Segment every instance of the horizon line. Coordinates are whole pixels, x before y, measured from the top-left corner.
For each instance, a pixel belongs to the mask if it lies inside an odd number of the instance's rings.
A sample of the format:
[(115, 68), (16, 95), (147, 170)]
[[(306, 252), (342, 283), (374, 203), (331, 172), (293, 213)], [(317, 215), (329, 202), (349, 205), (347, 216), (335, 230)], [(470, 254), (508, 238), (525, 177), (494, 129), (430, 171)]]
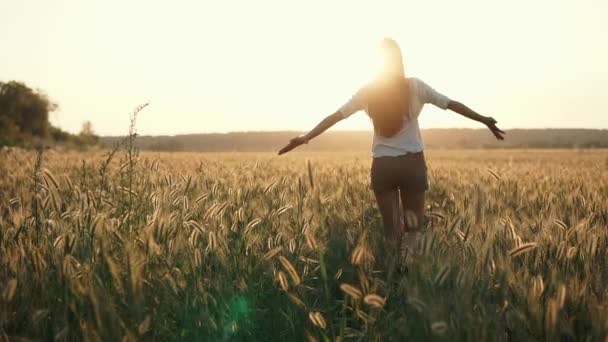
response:
[[(282, 133), (304, 133), (308, 130), (252, 130), (248, 131), (238, 131), (216, 132), (181, 133), (173, 134), (136, 134), (140, 137), (169, 137), (193, 135), (218, 135), (241, 134)], [(555, 128), (549, 127), (543, 128), (509, 128), (504, 131), (521, 131), (550, 130), (571, 130), (604, 131), (608, 131), (608, 128), (596, 128), (566, 127), (568, 128), (560, 127)], [(439, 127), (437, 128), (420, 128), (421, 132), (427, 131), (456, 130), (483, 131), (487, 130), (487, 128), (447, 127)], [(343, 133), (366, 133), (373, 134), (373, 130), (342, 130), (341, 129), (324, 132), (324, 134)], [(113, 137), (119, 137), (125, 135), (110, 135), (100, 134), (97, 136), (110, 138)]]

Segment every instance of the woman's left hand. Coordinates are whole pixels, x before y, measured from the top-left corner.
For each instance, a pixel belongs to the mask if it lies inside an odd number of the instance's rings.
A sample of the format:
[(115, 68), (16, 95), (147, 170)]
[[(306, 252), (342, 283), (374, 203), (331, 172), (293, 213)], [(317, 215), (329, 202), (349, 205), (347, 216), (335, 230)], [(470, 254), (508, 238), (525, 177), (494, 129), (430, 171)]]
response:
[(303, 144), (307, 144), (308, 143), (308, 139), (307, 139), (303, 136), (299, 136), (290, 140), (290, 142), (278, 152), (278, 156), (288, 152), (297, 147)]

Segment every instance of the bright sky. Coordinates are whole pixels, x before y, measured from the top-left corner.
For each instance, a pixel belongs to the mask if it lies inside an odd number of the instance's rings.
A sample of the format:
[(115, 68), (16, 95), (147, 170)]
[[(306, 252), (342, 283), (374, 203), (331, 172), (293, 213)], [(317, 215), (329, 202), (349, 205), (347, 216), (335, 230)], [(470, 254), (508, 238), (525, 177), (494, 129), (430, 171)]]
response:
[[(266, 130), (304, 130), (312, 128), (320, 119), (338, 109), (375, 71), (378, 41), (387, 35), (401, 43), (407, 75), (419, 77), (441, 92), (472, 107), (484, 115), (494, 116), (503, 128), (564, 127), (608, 128), (606, 102), (608, 86), (608, 0), (450, 0), (388, 1), (272, 0), (163, 1), (1, 0), (0, 5), (0, 81), (17, 80), (45, 91), (61, 108), (50, 117), (53, 123), (68, 131), (77, 132), (85, 120), (90, 120), (98, 133), (110, 136), (127, 132), (129, 114), (135, 106), (150, 100), (150, 105), (137, 120), (139, 134), (166, 134)], [(479, 127), (458, 115), (426, 107), (421, 117), (421, 127)], [(369, 129), (371, 124), (363, 112), (339, 123), (337, 129)]]

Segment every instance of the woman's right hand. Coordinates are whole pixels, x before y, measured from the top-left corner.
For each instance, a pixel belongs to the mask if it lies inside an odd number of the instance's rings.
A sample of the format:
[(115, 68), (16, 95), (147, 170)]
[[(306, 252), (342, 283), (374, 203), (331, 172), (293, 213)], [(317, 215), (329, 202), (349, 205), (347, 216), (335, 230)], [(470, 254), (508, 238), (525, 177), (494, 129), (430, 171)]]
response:
[(484, 122), (483, 122), (490, 130), (496, 138), (496, 139), (500, 140), (504, 140), (504, 135), (507, 134), (496, 126), (497, 121), (494, 118), (490, 117), (485, 117)]
[(299, 136), (290, 140), (290, 142), (278, 152), (278, 156), (288, 152), (297, 147), (303, 144), (307, 144), (308, 143), (308, 139), (304, 136)]

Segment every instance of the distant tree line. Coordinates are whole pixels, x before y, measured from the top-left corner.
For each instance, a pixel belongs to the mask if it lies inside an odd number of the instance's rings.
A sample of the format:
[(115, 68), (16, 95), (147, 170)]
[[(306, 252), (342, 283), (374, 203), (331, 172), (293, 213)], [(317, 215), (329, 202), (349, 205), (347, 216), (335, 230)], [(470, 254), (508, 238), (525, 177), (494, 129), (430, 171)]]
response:
[(99, 137), (95, 135), (91, 123), (87, 121), (83, 125), (83, 129), (80, 134), (76, 135), (71, 134), (51, 125), (49, 121), (49, 113), (58, 109), (58, 105), (50, 100), (46, 94), (39, 90), (33, 90), (23, 83), (15, 81), (0, 82), (0, 146), (13, 146), (32, 147), (39, 144), (61, 144), (74, 147), (90, 146), (99, 143)]
[[(51, 125), (48, 114), (58, 109), (58, 105), (49, 99), (47, 95), (39, 90), (33, 90), (22, 82), (14, 81), (0, 82), (0, 146), (15, 146), (32, 147), (38, 145), (60, 145), (79, 148), (99, 144), (110, 146), (121, 137), (105, 137), (100, 139), (94, 132), (92, 125), (89, 121), (85, 122), (79, 135), (71, 134)], [(432, 148), (608, 148), (608, 130), (588, 129), (515, 129), (509, 130), (505, 141), (499, 143), (486, 129), (430, 129), (421, 131), (426, 146)], [(276, 151), (290, 139), (302, 132), (284, 131), (280, 132), (240, 132), (221, 134), (199, 134), (168, 136), (139, 136), (135, 146), (143, 150), (166, 151), (189, 151), (212, 152), (237, 151), (265, 152)], [(370, 151), (372, 136), (370, 131), (330, 131), (297, 150), (304, 151)]]
[[(427, 148), (435, 148), (451, 149), (462, 148), (608, 148), (608, 130), (586, 129), (517, 129), (507, 130), (506, 141), (497, 141), (487, 129), (428, 129), (422, 131), (423, 139)], [(222, 134), (199, 134), (168, 136), (139, 136), (136, 141), (136, 146), (142, 150), (165, 151), (189, 151), (212, 152), (237, 151), (250, 152), (263, 152), (276, 151), (290, 139), (302, 132), (239, 132)], [(370, 151), (373, 133), (360, 131), (330, 131), (320, 136), (297, 150), (306, 151)], [(119, 137), (102, 137), (102, 143), (110, 147)]]

